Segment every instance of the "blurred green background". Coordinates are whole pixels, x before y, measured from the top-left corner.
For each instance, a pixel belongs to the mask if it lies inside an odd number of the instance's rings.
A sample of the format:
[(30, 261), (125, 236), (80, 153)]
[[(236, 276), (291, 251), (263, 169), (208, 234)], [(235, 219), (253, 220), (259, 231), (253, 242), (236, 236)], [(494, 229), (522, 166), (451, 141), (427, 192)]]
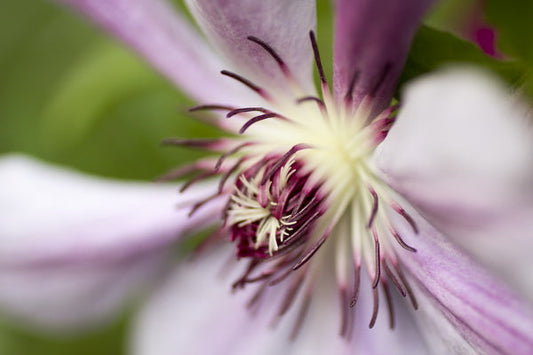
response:
[[(183, 149), (161, 147), (158, 143), (169, 136), (198, 137), (217, 135), (216, 131), (189, 117), (184, 113), (192, 103), (139, 59), (73, 14), (51, 2), (40, 0), (0, 0), (0, 153), (21, 152), (91, 173), (117, 178), (150, 180), (172, 167), (197, 158), (200, 153)], [(459, 32), (477, 1), (444, 1), (426, 22), (426, 26), (417, 35), (401, 82), (436, 68), (444, 63), (459, 61), (475, 63), (488, 67), (517, 87), (531, 87), (528, 74), (533, 66), (532, 24), (533, 6), (531, 1), (486, 1), (486, 18), (498, 26), (500, 50), (514, 60), (504, 62), (487, 57), (474, 45), (441, 30)], [(82, 335), (59, 338), (31, 333), (18, 325), (0, 318), (0, 354), (123, 354), (128, 325), (128, 313), (114, 324)], [(319, 41), (327, 72), (331, 73), (332, 22), (330, 4), (325, 0), (319, 2)]]

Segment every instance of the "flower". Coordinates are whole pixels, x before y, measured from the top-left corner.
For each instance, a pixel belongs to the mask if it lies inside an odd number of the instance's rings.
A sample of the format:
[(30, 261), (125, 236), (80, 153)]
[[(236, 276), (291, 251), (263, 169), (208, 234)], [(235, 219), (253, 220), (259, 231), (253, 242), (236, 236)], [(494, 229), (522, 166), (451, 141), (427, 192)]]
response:
[[(176, 235), (196, 230), (225, 213), (222, 231), (236, 246), (218, 246), (219, 233), (206, 241), (216, 246), (200, 254), (197, 262), (180, 266), (140, 312), (134, 338), (134, 353), (174, 354), (178, 352), (282, 353), (364, 352), (441, 352), (530, 353), (533, 348), (533, 319), (529, 306), (451, 242), (457, 243), (490, 265), (495, 254), (478, 246), (482, 243), (513, 244), (498, 235), (503, 231), (517, 231), (517, 240), (528, 246), (530, 227), (526, 221), (532, 200), (523, 194), (531, 183), (529, 134), (518, 108), (501, 98), (506, 96), (480, 75), (469, 71), (441, 73), (415, 83), (405, 96), (402, 110), (388, 106), (417, 23), (429, 3), (425, 1), (395, 2), (337, 1), (337, 13), (333, 91), (327, 86), (314, 36), (314, 1), (189, 1), (189, 5), (208, 36), (240, 71), (221, 71), (238, 86), (219, 80), (217, 59), (164, 2), (154, 1), (67, 1), (137, 49), (151, 63), (200, 101), (210, 100), (192, 110), (214, 109), (229, 117), (214, 116), (213, 123), (236, 135), (215, 141), (166, 140), (168, 144), (189, 145), (223, 153), (220, 159), (209, 159), (172, 172), (167, 177), (179, 177), (185, 172), (199, 172), (198, 177), (183, 185), (179, 204), (193, 206), (190, 219), (183, 210), (172, 214), (167, 187), (126, 186), (76, 176), (14, 158), (3, 161), (1, 175), (11, 177), (5, 200), (23, 203), (23, 218), (12, 205), (5, 212), (12, 257), (3, 259), (4, 290), (0, 289), (0, 301), (33, 322), (63, 326), (106, 317), (131, 289), (167, 268), (166, 248)], [(221, 260), (235, 254), (248, 261), (233, 286), (244, 290), (231, 296), (210, 277), (222, 269)], [(47, 212), (51, 204), (72, 212), (59, 226)], [(321, 78), (322, 99), (313, 90), (311, 71), (313, 56)], [(43, 188), (28, 190), (24, 178), (40, 177)], [(37, 229), (19, 226), (31, 214), (40, 218)], [(220, 174), (219, 184), (194, 186), (198, 180)], [(84, 301), (78, 295), (103, 290), (99, 297)], [(64, 201), (57, 201), (57, 186), (67, 190)], [(31, 294), (37, 281), (47, 292)], [(378, 318), (384, 305), (390, 322)], [(87, 315), (77, 311), (80, 305), (89, 304)], [(268, 329), (271, 322), (279, 323), (274, 331)], [(531, 288), (521, 290), (529, 297)]]

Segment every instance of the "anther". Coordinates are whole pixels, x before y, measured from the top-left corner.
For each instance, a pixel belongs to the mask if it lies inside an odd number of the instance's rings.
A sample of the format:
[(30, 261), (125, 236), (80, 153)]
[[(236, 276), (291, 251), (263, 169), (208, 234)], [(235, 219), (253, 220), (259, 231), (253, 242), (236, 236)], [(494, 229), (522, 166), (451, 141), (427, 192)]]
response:
[(379, 296), (377, 288), (372, 288), (373, 303), (373, 307), (371, 319), (369, 324), (369, 328), (373, 328), (375, 324), (377, 318), (379, 306)]
[(378, 286), (381, 276), (381, 258), (380, 247), (379, 238), (377, 234), (377, 231), (373, 227), (372, 232), (374, 243), (374, 254), (375, 270), (375, 274), (373, 279), (372, 288), (374, 289)]
[(270, 118), (277, 117), (279, 116), (275, 113), (265, 113), (265, 114), (257, 116), (249, 120), (243, 125), (239, 131), (239, 134), (243, 134), (249, 127), (256, 123), (264, 120)]
[(319, 73), (320, 80), (323, 86), (323, 87), (327, 87), (327, 81), (324, 72), (320, 56), (316, 39), (315, 35), (313, 31), (310, 31), (309, 34), (310, 39), (313, 51), (315, 61), (317, 69)]
[(393, 303), (389, 288), (387, 283), (384, 279), (381, 284), (385, 296), (385, 300), (387, 305), (389, 320), (389, 325), (390, 329), (394, 329), (395, 323), (393, 304)]
[(369, 185), (369, 190), (373, 199), (373, 204), (371, 212), (367, 226), (370, 229), (372, 226), (378, 211), (379, 203), (379, 199), (377, 194), (375, 190), (370, 186)]
[(248, 36), (247, 39), (257, 44), (263, 48), (268, 54), (273, 57), (282, 71), (284, 75), (288, 78), (292, 78), (290, 71), (287, 65), (286, 64), (278, 54), (270, 45), (258, 38), (253, 36)]
[(258, 86), (249, 80), (235, 73), (231, 72), (227, 70), (222, 70), (220, 73), (223, 75), (227, 76), (236, 80), (240, 82), (249, 88), (254, 91), (265, 99), (270, 101), (271, 99), (270, 97), (264, 89)]
[(235, 109), (234, 107), (225, 105), (198, 105), (200, 106), (196, 106), (189, 109), (189, 112), (194, 112), (204, 110), (226, 110), (230, 111)]
[(411, 252), (417, 252), (417, 249), (414, 248), (407, 244), (396, 230), (392, 229), (391, 228), (391, 233), (400, 246), (406, 250), (410, 251)]
[(406, 220), (413, 230), (415, 234), (419, 233), (418, 227), (416, 223), (412, 217), (408, 214), (406, 210), (399, 205), (395, 203), (392, 206), (395, 211), (399, 214)]
[(354, 281), (354, 285), (352, 298), (350, 303), (350, 307), (353, 308), (356, 304), (358, 300), (359, 295), (360, 283), (360, 274), (361, 268), (358, 264), (355, 268)]
[(231, 111), (226, 114), (226, 118), (230, 118), (235, 115), (242, 113), (253, 112), (258, 112), (267, 113), (272, 112), (264, 108), (260, 107), (247, 107), (243, 108), (239, 108)]

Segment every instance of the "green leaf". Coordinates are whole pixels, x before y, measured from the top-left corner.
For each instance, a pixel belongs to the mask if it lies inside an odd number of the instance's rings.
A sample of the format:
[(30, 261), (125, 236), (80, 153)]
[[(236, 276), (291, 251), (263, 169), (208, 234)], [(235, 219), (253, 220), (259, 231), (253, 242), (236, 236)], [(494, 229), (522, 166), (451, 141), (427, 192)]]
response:
[(522, 59), (533, 66), (533, 1), (529, 0), (511, 0), (507, 1), (495, 0), (489, 0), (485, 2), (485, 12), (488, 22), (496, 27), (498, 34), (497, 40), (499, 49), (505, 53), (514, 57)]
[(485, 2), (485, 14), (489, 23), (496, 27), (497, 33), (497, 46), (504, 54), (524, 62), (525, 70), (524, 80), (528, 90), (533, 98), (533, 1), (529, 0), (511, 0), (507, 1), (497, 0), (489, 0)]
[(219, 133), (182, 113), (192, 104), (163, 78), (132, 53), (98, 33), (73, 13), (46, 1), (36, 0), (10, 0), (3, 2), (0, 14), (0, 78), (0, 152), (21, 151), (47, 160), (74, 167), (92, 173), (121, 178), (152, 179), (172, 167), (197, 158), (200, 153), (178, 148), (163, 148), (158, 144), (162, 139), (171, 136), (213, 136)]
[(424, 26), (419, 30), (414, 39), (413, 43), (401, 80), (401, 84), (420, 75), (433, 71), (445, 65), (458, 64), (469, 64), (484, 67), (496, 73), (513, 85), (517, 85), (520, 81), (523, 71), (523, 65), (515, 61), (502, 61), (488, 56), (481, 51), (477, 46), (470, 42), (465, 41), (449, 33), (440, 31)]

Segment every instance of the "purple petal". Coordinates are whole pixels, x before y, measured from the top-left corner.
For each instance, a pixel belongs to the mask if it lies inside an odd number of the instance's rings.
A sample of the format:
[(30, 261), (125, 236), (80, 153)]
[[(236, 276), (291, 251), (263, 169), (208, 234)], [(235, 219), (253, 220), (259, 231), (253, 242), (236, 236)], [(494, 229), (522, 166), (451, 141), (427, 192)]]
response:
[[(533, 313), (530, 304), (524, 302), (514, 295), (504, 284), (493, 277), (454, 246), (414, 211), (409, 211), (418, 223), (419, 235), (413, 234), (411, 226), (399, 217), (394, 222), (396, 228), (409, 244), (417, 248), (416, 254), (402, 249), (398, 251), (403, 266), (416, 281), (417, 297), (422, 299), (422, 313), (432, 314), (432, 318), (424, 320), (433, 324), (434, 329), (440, 329), (447, 340), (448, 351), (471, 347), (478, 353), (499, 353), (530, 354), (533, 350)], [(461, 337), (452, 335), (456, 331)]]
[(176, 204), (196, 200), (215, 190), (217, 186), (205, 187), (178, 198), (175, 187), (162, 186), (146, 183), (126, 183), (95, 178), (58, 168), (21, 156), (8, 156), (0, 159), (0, 243), (0, 307), (5, 313), (46, 329), (68, 329), (82, 327), (94, 322), (106, 320), (115, 315), (124, 302), (131, 299), (131, 293), (145, 285), (159, 273), (167, 261), (168, 245), (183, 235), (209, 224), (219, 212), (223, 203), (215, 202), (200, 209), (193, 219), (187, 219), (187, 208), (177, 209)]
[[(221, 276), (228, 259), (233, 251), (228, 248), (210, 254), (188, 263), (182, 263), (171, 277), (144, 307), (137, 319), (132, 341), (132, 353), (138, 355), (152, 354), (167, 355), (179, 353), (218, 354), (353, 354), (355, 349), (365, 354), (381, 354), (393, 352), (397, 354), (427, 354), (426, 349), (415, 325), (407, 312), (400, 310), (397, 329), (389, 330), (387, 319), (379, 319), (374, 330), (367, 329), (371, 311), (370, 292), (362, 294), (357, 306), (355, 330), (352, 343), (339, 336), (340, 321), (336, 290), (329, 270), (323, 273), (314, 292), (308, 314), (304, 321), (298, 337), (291, 341), (290, 336), (299, 308), (300, 296), (296, 298), (294, 306), (280, 319), (276, 327), (272, 327), (272, 320), (279, 308), (279, 296), (284, 296), (287, 291), (283, 283), (268, 290), (256, 313), (246, 308), (246, 304), (253, 294), (253, 287), (231, 293), (232, 276), (225, 274)], [(370, 282), (365, 280), (365, 289), (370, 291)]]
[(247, 93), (236, 83), (232, 83), (221, 76), (219, 72), (224, 66), (217, 56), (207, 47), (202, 38), (185, 19), (174, 10), (170, 4), (163, 0), (108, 0), (104, 1), (84, 0), (59, 0), (72, 6), (116, 37), (125, 42), (173, 83), (182, 88), (195, 99), (202, 102), (206, 101), (224, 104), (236, 104), (232, 100), (237, 96)]
[(413, 36), (421, 20), (422, 16), (434, 1), (430, 0), (388, 0), (384, 1), (368, 0), (336, 0), (335, 14), (336, 18), (334, 52), (334, 90), (336, 97), (340, 100), (348, 96), (356, 106), (366, 94), (375, 96), (375, 110), (379, 111), (389, 104), (399, 76), (402, 71)]
[(188, 5), (209, 38), (231, 62), (237, 72), (260, 86), (265, 86), (272, 90), (271, 95), (280, 94), (276, 91), (287, 89), (287, 80), (275, 59), (261, 46), (247, 39), (251, 35), (271, 46), (281, 58), (298, 84), (307, 92), (314, 92), (312, 72), (312, 51), (308, 33), (316, 28), (316, 12), (314, 0), (285, 1), (281, 0), (266, 0), (262, 1), (248, 0), (229, 1), (225, 0), (189, 0)]

